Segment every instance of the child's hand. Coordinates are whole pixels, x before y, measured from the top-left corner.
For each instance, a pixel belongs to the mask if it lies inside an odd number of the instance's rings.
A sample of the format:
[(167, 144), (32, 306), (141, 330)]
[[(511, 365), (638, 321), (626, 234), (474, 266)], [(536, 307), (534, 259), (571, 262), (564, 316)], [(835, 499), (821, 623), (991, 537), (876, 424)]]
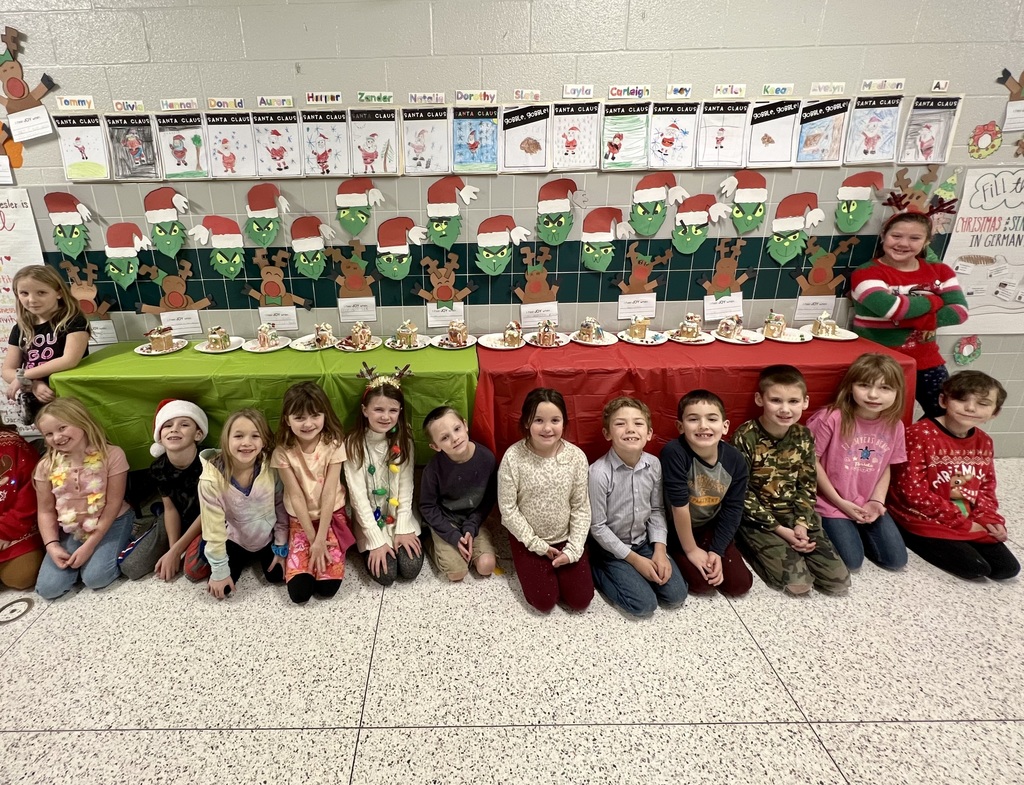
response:
[(865, 523), (870, 523), (875, 521), (887, 512), (884, 504), (876, 500), (870, 500), (864, 504), (862, 508), (868, 517)]
[(404, 548), (409, 558), (414, 558), (422, 553), (422, 545), (418, 536), (414, 534), (404, 534), (400, 535), (396, 535), (394, 539), (396, 552), (399, 548)]
[[(779, 526), (774, 530), (776, 534), (782, 538), (796, 551), (802, 553), (808, 553), (813, 551), (815, 547), (814, 543), (808, 540), (805, 527), (799, 526), (792, 529), (784, 526)], [(802, 531), (803, 537), (798, 537), (797, 530)]]
[(222, 580), (215, 580), (211, 579), (208, 583), (208, 592), (218, 599), (224, 599), (230, 593), (235, 590), (235, 586), (233, 580), (229, 577)]
[(94, 535), (87, 540), (67, 558), (66, 567), (75, 569), (79, 569), (85, 565), (91, 557), (95, 549), (98, 538)]
[(1000, 542), (1005, 542), (1007, 539), (1007, 533), (1004, 525), (996, 524), (990, 524), (985, 526), (986, 529), (991, 536)]
[(273, 572), (276, 567), (280, 566), (282, 576), (284, 575), (285, 567), (285, 558), (275, 555), (265, 571), (268, 573)]
[(656, 582), (660, 585), (664, 585), (671, 577), (672, 573), (672, 564), (666, 553), (657, 548), (651, 559), (651, 561), (657, 571), (658, 578)]
[(801, 547), (796, 549), (804, 553), (811, 553), (817, 545), (811, 541), (808, 536), (806, 527), (802, 525), (797, 525), (793, 527), (793, 531), (798, 543)]
[(866, 523), (872, 520), (865, 508), (858, 505), (853, 502), (844, 499), (837, 507), (851, 520), (857, 523)]
[(458, 543), (458, 550), (463, 559), (468, 563), (470, 563), (472, 559), (473, 545), (473, 536), (469, 533), (465, 533), (460, 539)]
[(706, 579), (707, 573), (707, 565), (709, 552), (698, 547), (692, 551), (685, 553), (691, 564), (699, 570)]
[(35, 380), (32, 385), (32, 394), (42, 403), (47, 403), (53, 401), (56, 397), (55, 392), (49, 387), (47, 383), (40, 380)]
[(328, 561), (326, 540), (322, 541), (317, 537), (310, 546), (310, 565), (314, 574), (326, 571)]
[(69, 566), (67, 563), (70, 555), (62, 545), (58, 542), (51, 542), (46, 548), (46, 552), (51, 558), (55, 565), (60, 569), (65, 569)]
[(552, 546), (549, 546), (546, 555), (549, 560), (554, 561), (562, 552)]
[(181, 564), (180, 555), (172, 548), (157, 561), (155, 568), (155, 576), (165, 581), (169, 581), (179, 572)]
[(645, 580), (659, 584), (663, 583), (659, 573), (658, 566), (654, 563), (653, 559), (649, 559), (631, 551), (627, 556), (626, 560)]
[(570, 563), (569, 557), (561, 551), (556, 558), (552, 560), (552, 567), (556, 568), (567, 565)]
[[(373, 576), (378, 577), (386, 571), (386, 562), (388, 555), (395, 559), (395, 553), (391, 546), (385, 544), (369, 551), (367, 559), (367, 564)], [(398, 539), (396, 536), (396, 545)]]
[(7, 389), (7, 397), (12, 400), (16, 400), (17, 396), (22, 391), (22, 386), (19, 380), (16, 377), (9, 385)]
[(704, 570), (705, 580), (712, 586), (718, 586), (724, 581), (723, 568), (721, 557), (716, 553), (708, 550), (707, 554), (708, 558)]

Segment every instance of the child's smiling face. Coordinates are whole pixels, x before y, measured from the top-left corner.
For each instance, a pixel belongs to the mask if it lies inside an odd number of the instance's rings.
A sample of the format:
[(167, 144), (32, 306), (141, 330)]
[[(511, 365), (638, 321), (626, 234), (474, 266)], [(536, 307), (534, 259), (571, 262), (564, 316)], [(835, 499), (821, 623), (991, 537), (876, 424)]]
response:
[(45, 415), (39, 419), (38, 426), (46, 444), (55, 451), (66, 455), (81, 450), (85, 450), (85, 430), (62, 421), (51, 415)]
[(233, 422), (229, 438), (229, 452), (233, 460), (242, 467), (252, 466), (263, 450), (265, 445), (259, 429), (255, 423), (246, 417), (239, 417)]
[(168, 453), (173, 453), (186, 450), (201, 441), (204, 436), (202, 431), (191, 417), (182, 416), (170, 419), (161, 426), (160, 435), (160, 443)]

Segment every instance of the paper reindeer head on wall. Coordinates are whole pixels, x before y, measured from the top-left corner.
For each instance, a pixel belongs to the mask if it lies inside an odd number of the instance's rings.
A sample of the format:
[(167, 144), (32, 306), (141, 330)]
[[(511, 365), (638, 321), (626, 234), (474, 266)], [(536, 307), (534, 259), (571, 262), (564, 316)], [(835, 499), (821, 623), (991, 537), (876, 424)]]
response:
[(0, 90), (3, 94), (0, 98), (0, 107), (4, 108), (8, 115), (41, 106), (41, 98), (56, 85), (47, 74), (43, 74), (38, 85), (30, 89), (24, 78), (22, 66), (18, 60), (20, 32), (8, 25), (0, 39)]

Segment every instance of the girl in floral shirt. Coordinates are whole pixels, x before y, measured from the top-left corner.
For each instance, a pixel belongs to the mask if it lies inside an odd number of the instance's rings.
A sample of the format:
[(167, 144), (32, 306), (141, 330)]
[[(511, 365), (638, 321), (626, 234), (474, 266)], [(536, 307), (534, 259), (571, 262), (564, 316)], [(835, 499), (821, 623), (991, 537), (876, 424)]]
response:
[(103, 430), (76, 398), (60, 398), (46, 405), (37, 416), (36, 423), (48, 448), (32, 475), (38, 499), (38, 522), (46, 553), (36, 584), (36, 591), (45, 599), (54, 599), (68, 592), (80, 578), (87, 587), (98, 589), (107, 586), (120, 575), (117, 557), (129, 540), (135, 517), (124, 497), (129, 465), (122, 449), (107, 443)]

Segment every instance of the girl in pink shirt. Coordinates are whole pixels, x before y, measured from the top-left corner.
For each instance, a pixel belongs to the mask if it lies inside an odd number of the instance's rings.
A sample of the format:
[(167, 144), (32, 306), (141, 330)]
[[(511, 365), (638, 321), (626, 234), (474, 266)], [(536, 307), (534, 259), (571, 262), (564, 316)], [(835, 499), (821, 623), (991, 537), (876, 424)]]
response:
[(816, 412), (807, 423), (815, 438), (818, 495), (815, 509), (821, 516), (825, 531), (848, 568), (854, 571), (862, 565), (865, 554), (878, 565), (891, 570), (901, 569), (907, 562), (907, 551), (895, 523), (886, 511), (885, 502), (890, 480), (890, 465), (907, 461), (904, 437), (904, 426), (900, 419), (904, 409), (905, 389), (902, 370), (893, 358), (880, 354), (864, 354), (850, 366), (840, 386), (834, 403)]

